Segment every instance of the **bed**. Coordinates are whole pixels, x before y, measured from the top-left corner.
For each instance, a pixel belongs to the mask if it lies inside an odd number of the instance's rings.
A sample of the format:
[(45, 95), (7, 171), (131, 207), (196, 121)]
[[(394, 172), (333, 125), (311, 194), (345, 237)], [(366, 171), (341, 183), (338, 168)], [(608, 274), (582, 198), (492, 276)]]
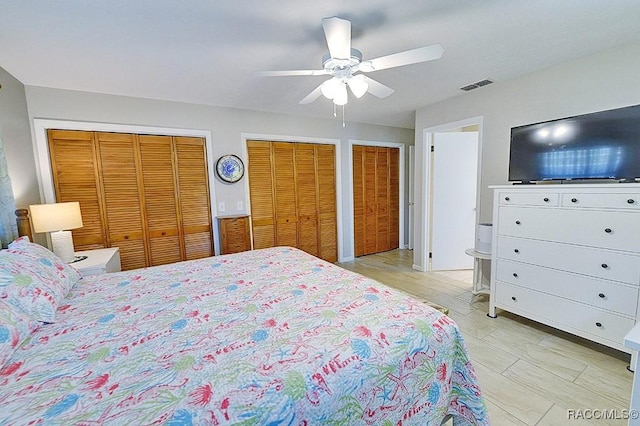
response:
[(84, 278), (45, 249), (22, 238), (0, 253), (0, 412), (0, 425), (38, 424), (297, 425), (437, 425), (452, 417), (454, 424), (489, 425), (489, 421), (479, 385), (457, 325), (450, 318), (417, 299), (290, 247), (272, 248)]

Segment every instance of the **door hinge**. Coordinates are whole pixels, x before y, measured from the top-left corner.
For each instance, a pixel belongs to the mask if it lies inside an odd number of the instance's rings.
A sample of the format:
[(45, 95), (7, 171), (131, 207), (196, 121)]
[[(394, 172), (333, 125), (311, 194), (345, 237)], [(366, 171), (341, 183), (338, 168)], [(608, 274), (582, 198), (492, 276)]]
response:
[(429, 252), (428, 258), (431, 259), (432, 259), (432, 252)]
[(432, 144), (430, 151), (433, 152), (434, 152), (434, 150), (435, 146), (433, 145)]

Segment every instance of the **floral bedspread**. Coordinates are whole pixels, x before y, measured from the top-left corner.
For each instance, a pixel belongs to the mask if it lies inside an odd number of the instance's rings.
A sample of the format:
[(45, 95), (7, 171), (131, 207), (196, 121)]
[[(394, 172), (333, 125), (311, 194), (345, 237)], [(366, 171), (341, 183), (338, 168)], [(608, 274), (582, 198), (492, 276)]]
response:
[(43, 324), (13, 355), (0, 372), (0, 424), (131, 424), (206, 425), (227, 424), (264, 425), (439, 425), (447, 415), (453, 415), (455, 424), (489, 424), (484, 401), (457, 325), (450, 318), (419, 301), (376, 282), (292, 248), (279, 247), (137, 270), (83, 278), (67, 297), (53, 324)]

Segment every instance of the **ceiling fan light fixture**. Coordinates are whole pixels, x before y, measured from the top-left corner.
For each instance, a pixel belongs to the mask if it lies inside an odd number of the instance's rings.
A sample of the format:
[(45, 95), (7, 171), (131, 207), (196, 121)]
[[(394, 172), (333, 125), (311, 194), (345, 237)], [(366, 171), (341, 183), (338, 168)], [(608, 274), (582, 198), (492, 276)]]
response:
[(338, 89), (335, 93), (335, 95), (333, 99), (334, 104), (339, 105), (343, 105), (347, 104), (348, 100), (348, 95), (346, 87), (346, 83), (340, 82), (340, 85)]
[(321, 86), (321, 91), (323, 95), (328, 99), (334, 99), (339, 90), (342, 82), (338, 79), (334, 77), (324, 82)]
[(347, 82), (352, 92), (356, 98), (360, 98), (367, 92), (368, 88), (368, 83), (364, 79), (364, 77), (361, 73), (350, 78)]

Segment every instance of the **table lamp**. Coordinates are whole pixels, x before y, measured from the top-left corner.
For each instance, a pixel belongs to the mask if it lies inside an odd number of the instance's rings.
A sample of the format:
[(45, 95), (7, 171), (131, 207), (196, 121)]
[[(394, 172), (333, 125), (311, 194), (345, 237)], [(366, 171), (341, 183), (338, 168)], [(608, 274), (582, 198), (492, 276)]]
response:
[(71, 230), (82, 227), (83, 225), (79, 202), (66, 202), (64, 203), (30, 205), (30, 210), (33, 227), (33, 232), (39, 233), (50, 232), (53, 252), (65, 262), (69, 263), (75, 260), (74, 253), (74, 248)]

